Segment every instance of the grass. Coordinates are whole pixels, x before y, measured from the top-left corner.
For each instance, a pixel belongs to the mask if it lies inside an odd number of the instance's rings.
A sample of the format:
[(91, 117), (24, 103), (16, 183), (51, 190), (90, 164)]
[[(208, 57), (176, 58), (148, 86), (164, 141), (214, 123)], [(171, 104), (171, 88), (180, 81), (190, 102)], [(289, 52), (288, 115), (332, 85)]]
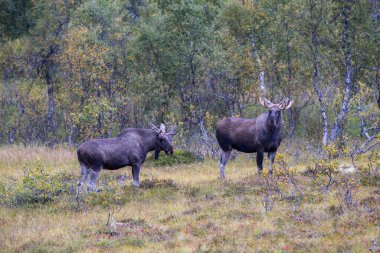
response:
[[(227, 180), (220, 181), (217, 161), (207, 159), (203, 162), (164, 167), (144, 166), (141, 173), (141, 187), (135, 190), (131, 185), (131, 178), (127, 179), (123, 187), (119, 187), (115, 178), (126, 173), (130, 176), (130, 168), (114, 171), (103, 171), (98, 184), (105, 189), (99, 194), (84, 196), (78, 208), (73, 189), (62, 192), (50, 202), (43, 204), (32, 204), (12, 206), (0, 205), (0, 252), (186, 252), (344, 252), (367, 252), (373, 248), (373, 241), (379, 243), (380, 193), (378, 180), (362, 186), (354, 194), (354, 206), (341, 208), (341, 200), (337, 193), (339, 189), (332, 188), (330, 192), (324, 194), (319, 191), (310, 178), (298, 173), (296, 178), (304, 194), (302, 201), (297, 202), (293, 199), (281, 198), (276, 194), (271, 195), (272, 209), (267, 213), (263, 202), (265, 185), (264, 177), (257, 176), (255, 161), (244, 156), (228, 163), (226, 171)], [(0, 148), (0, 184), (19, 184), (25, 176), (25, 171), (39, 163), (54, 178), (64, 172), (74, 176), (72, 184), (79, 178), (79, 167), (76, 160), (75, 151), (63, 148), (52, 149), (41, 147), (24, 148), (16, 146)], [(105, 204), (101, 202), (104, 198), (123, 201)], [(303, 161), (298, 167), (300, 171), (309, 161)], [(114, 220), (106, 225), (109, 212)], [(292, 188), (285, 185), (284, 191), (287, 195)], [(110, 191), (108, 187), (117, 187), (118, 191)], [(352, 175), (356, 179), (363, 174), (357, 173)], [(361, 162), (364, 166), (365, 158)]]

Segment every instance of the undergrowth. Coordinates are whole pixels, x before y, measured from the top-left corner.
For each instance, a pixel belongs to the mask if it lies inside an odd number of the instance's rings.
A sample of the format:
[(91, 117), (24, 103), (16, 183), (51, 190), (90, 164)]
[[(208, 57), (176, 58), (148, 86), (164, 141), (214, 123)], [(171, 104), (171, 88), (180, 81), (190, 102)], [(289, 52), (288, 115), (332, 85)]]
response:
[(197, 162), (197, 159), (195, 155), (191, 152), (184, 150), (175, 150), (173, 154), (171, 155), (165, 155), (163, 151), (159, 156), (158, 160), (154, 160), (154, 156), (150, 156), (146, 161), (146, 165), (151, 166), (155, 166), (160, 167), (177, 165), (182, 164), (189, 164)]
[[(297, 163), (288, 152), (278, 154), (272, 175), (265, 168), (261, 176), (254, 174), (256, 168), (246, 162), (232, 161), (228, 165), (227, 181), (217, 180), (218, 168), (217, 162), (192, 163), (177, 170), (176, 164), (164, 171), (160, 168), (150, 167), (144, 169), (140, 188), (134, 188), (129, 180), (121, 183), (116, 172), (102, 173), (98, 185), (101, 192), (76, 194), (76, 187), (80, 169), (61, 172), (37, 160), (23, 167), (23, 175), (17, 178), (4, 175), (0, 181), (0, 226), (4, 232), (0, 237), (0, 243), (6, 252), (14, 251), (35, 252), (56, 252), (109, 251), (113, 252), (128, 251), (191, 251), (210, 252), (255, 251), (298, 252), (311, 251), (360, 251), (377, 250), (380, 213), (379, 168), (378, 156), (374, 153), (366, 157), (366, 162), (356, 166), (357, 170), (351, 173), (342, 173), (341, 168), (341, 156), (335, 156), (335, 147), (326, 147), (323, 155), (317, 157), (301, 171)], [(251, 171), (249, 176), (239, 176), (243, 172)], [(193, 178), (192, 182), (182, 181), (185, 177)]]

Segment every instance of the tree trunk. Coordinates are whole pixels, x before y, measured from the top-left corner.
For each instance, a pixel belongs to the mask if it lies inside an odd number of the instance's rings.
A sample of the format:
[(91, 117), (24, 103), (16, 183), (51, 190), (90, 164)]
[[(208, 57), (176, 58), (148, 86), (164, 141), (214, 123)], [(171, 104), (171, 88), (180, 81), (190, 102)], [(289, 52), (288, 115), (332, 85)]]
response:
[[(57, 141), (57, 125), (54, 121), (55, 108), (54, 87), (53, 77), (56, 68), (55, 64), (53, 57), (58, 52), (59, 46), (55, 42), (51, 41), (51, 43), (48, 47), (48, 53), (43, 57), (40, 68), (44, 71), (42, 73), (46, 83), (47, 92), (48, 108), (46, 119), (47, 130), (46, 133), (46, 140), (50, 140), (49, 133), (50, 131), (53, 135), (53, 142), (56, 143)], [(64, 26), (69, 22), (71, 16), (67, 16), (63, 21), (58, 20), (58, 25), (56, 29), (54, 34), (56, 39), (60, 36), (63, 31)]]
[[(284, 25), (285, 23), (286, 35), (286, 51), (287, 57), (286, 55), (287, 60), (288, 80), (288, 86), (290, 90), (293, 78), (293, 74), (291, 62), (290, 46), (289, 35), (289, 28), (287, 20), (285, 18)], [(287, 110), (288, 120), (289, 132), (288, 136), (291, 137), (292, 137), (295, 131), (295, 125), (296, 125), (293, 120), (293, 112), (294, 108), (291, 108)], [(288, 96), (291, 94), (287, 94)]]
[(362, 127), (360, 135), (362, 136), (364, 134), (368, 140), (369, 139), (371, 138), (368, 132), (367, 131), (367, 125), (365, 120), (364, 119), (360, 103), (360, 100), (359, 103), (357, 107), (358, 112), (361, 123), (361, 129)]
[(328, 119), (324, 103), (323, 102), (323, 94), (319, 85), (319, 80), (318, 59), (318, 52), (316, 42), (317, 44), (316, 39), (317, 35), (316, 32), (316, 28), (314, 27), (312, 31), (312, 40), (313, 62), (313, 87), (318, 97), (323, 124), (323, 131), (322, 144), (326, 146), (328, 139)]
[(346, 72), (345, 77), (345, 91), (343, 103), (333, 128), (331, 132), (331, 141), (333, 142), (342, 136), (343, 126), (347, 115), (348, 109), (349, 104), (351, 96), (352, 72), (353, 74), (352, 67), (351, 56), (349, 40), (349, 36), (350, 26), (349, 17), (350, 7), (348, 4), (349, 0), (346, 0), (343, 9), (343, 23), (344, 27), (342, 39), (344, 51)]
[(15, 143), (14, 142), (15, 128), (13, 127), (11, 127), (9, 131), (8, 137), (9, 139), (9, 143), (11, 144)]
[(252, 50), (252, 57), (256, 58), (257, 63), (258, 63), (260, 75), (259, 73), (259, 85), (261, 93), (261, 96), (265, 96), (266, 91), (265, 87), (264, 76), (265, 78), (265, 73), (259, 56), (257, 51), (255, 43), (254, 35), (252, 32), (250, 35), (250, 39)]
[(46, 133), (46, 140), (49, 140), (49, 133), (52, 132), (53, 136), (53, 142), (57, 141), (56, 140), (56, 129), (53, 118), (55, 111), (54, 90), (54, 86), (52, 82), (51, 69), (51, 64), (54, 64), (49, 60), (44, 64), (46, 64), (45, 69), (45, 79), (47, 91), (48, 109), (46, 117), (47, 132)]
[(69, 145), (72, 146), (74, 146), (75, 140), (74, 141), (75, 128), (72, 124), (70, 127), (69, 141), (68, 139), (69, 143)]

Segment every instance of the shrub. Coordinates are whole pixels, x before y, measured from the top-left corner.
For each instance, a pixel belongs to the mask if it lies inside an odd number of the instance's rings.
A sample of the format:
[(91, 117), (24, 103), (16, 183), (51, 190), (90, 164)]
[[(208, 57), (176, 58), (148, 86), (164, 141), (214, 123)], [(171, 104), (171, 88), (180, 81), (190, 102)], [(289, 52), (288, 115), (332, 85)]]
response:
[(171, 166), (181, 164), (186, 164), (193, 163), (197, 161), (196, 156), (191, 152), (184, 150), (175, 150), (173, 154), (174, 155), (169, 156), (161, 154), (160, 155), (158, 160), (154, 160), (153, 156), (148, 158), (146, 162), (147, 164), (160, 167)]
[(364, 166), (359, 169), (361, 175), (360, 180), (360, 184), (363, 186), (374, 186), (379, 187), (380, 185), (380, 162), (378, 158), (379, 156), (379, 151), (375, 150), (373, 150), (367, 158), (367, 165)]
[(152, 179), (146, 179), (142, 181), (140, 186), (142, 189), (159, 188), (157, 187), (166, 188), (171, 188), (178, 189), (178, 187), (176, 183), (173, 180), (169, 179), (163, 179), (159, 180), (159, 179), (154, 178)]
[(25, 170), (23, 178), (21, 180), (6, 184), (0, 184), (0, 195), (2, 198), (2, 205), (11, 207), (16, 206), (28, 205), (37, 203), (42, 204), (53, 201), (58, 196), (63, 193), (74, 192), (75, 183), (74, 176), (64, 173), (57, 175), (50, 175), (39, 159), (36, 164), (31, 168)]
[(90, 205), (91, 206), (99, 206), (107, 210), (112, 208), (116, 205), (122, 205), (126, 203), (128, 199), (128, 194), (125, 189), (124, 187), (120, 186), (120, 184), (115, 180), (109, 180), (105, 186), (101, 188), (100, 192), (92, 192), (83, 195), (85, 203)]

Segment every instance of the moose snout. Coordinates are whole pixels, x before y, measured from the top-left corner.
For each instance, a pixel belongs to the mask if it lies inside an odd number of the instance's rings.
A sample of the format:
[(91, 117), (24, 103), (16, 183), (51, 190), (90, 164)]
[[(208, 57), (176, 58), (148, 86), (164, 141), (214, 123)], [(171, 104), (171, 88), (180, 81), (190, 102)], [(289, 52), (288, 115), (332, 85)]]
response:
[(271, 126), (276, 127), (277, 126), (277, 122), (274, 120), (269, 120), (268, 125)]
[(171, 148), (172, 149), (168, 149), (166, 152), (167, 155), (172, 155), (173, 153), (173, 149)]

